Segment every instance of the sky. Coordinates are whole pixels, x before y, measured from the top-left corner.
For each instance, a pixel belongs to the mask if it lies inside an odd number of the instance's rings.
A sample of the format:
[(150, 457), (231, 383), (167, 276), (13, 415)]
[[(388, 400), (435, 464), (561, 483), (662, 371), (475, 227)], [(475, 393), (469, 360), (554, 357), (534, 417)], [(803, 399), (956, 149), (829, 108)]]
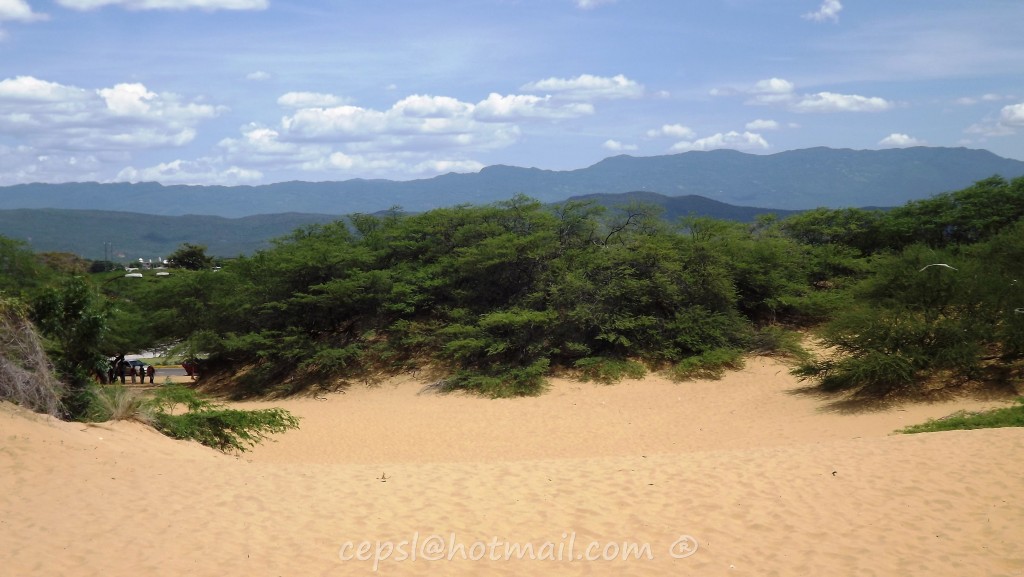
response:
[(1024, 1), (1018, 0), (181, 0), (0, 0), (0, 184), (78, 181), (250, 185), (296, 180), (325, 181), (359, 178), (417, 179), (500, 164), (556, 170), (579, 169), (614, 155), (650, 156), (725, 148), (763, 155), (811, 147), (866, 149), (923, 146), (979, 148), (1024, 161)]

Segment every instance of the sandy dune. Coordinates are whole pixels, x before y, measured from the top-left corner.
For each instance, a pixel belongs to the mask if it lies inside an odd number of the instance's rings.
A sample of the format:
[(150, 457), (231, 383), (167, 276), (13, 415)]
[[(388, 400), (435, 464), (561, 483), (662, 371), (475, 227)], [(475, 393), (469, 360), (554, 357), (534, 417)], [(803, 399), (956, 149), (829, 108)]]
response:
[(930, 575), (1024, 576), (1024, 429), (1008, 429), (917, 435), (889, 435), (894, 429), (965, 408), (996, 406), (998, 402), (961, 401), (898, 407), (870, 413), (842, 411), (819, 398), (792, 393), (799, 386), (779, 362), (759, 358), (721, 381), (675, 384), (655, 378), (606, 386), (558, 380), (542, 397), (504, 400), (437, 394), (423, 383), (404, 378), (327, 397), (275, 401), (302, 417), (302, 427), (237, 458), (166, 438), (134, 423), (93, 426), (58, 422), (0, 404), (0, 575), (362, 575), (529, 575)]

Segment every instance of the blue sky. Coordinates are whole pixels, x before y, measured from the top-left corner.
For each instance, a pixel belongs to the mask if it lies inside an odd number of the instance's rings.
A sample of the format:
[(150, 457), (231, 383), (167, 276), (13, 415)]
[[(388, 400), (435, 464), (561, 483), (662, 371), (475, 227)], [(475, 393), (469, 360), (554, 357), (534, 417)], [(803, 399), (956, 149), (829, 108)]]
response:
[(0, 184), (82, 181), (156, 181), (168, 184), (257, 184), (290, 180), (411, 179), (502, 164), (560, 170), (582, 168), (614, 154), (646, 156), (725, 148), (761, 154), (811, 147), (874, 149), (920, 145), (980, 148), (1024, 161), (1024, 3), (1019, 0), (441, 0), (0, 0)]

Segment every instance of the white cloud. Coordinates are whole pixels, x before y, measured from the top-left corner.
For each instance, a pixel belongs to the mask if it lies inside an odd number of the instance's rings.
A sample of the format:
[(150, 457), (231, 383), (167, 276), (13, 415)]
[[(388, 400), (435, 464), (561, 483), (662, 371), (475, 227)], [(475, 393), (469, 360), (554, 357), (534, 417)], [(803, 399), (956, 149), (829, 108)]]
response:
[(46, 14), (38, 13), (34, 12), (31, 6), (24, 0), (0, 0), (0, 22), (8, 21), (25, 22), (31, 22), (49, 19)]
[(893, 107), (893, 103), (879, 97), (868, 97), (857, 95), (848, 95), (829, 92), (820, 92), (816, 94), (804, 95), (797, 101), (792, 104), (791, 109), (798, 112), (872, 112), (888, 110)]
[[(224, 163), (260, 168), (263, 173), (279, 170), (321, 173), (324, 178), (353, 177), (417, 177), (448, 172), (476, 172), (484, 166), (466, 155), (472, 152), (506, 146), (519, 139), (519, 128), (514, 124), (494, 118), (498, 111), (481, 111), (480, 106), (449, 97), (425, 95), (412, 95), (398, 101), (387, 110), (377, 110), (350, 105), (298, 108), (284, 116), (277, 128), (254, 124), (243, 127), (241, 138), (224, 138), (218, 145), (224, 153)], [(282, 106), (330, 101), (333, 97), (319, 94), (285, 98), (279, 101)], [(518, 102), (527, 111), (532, 100), (507, 100), (502, 97), (501, 102)], [(506, 111), (500, 114), (522, 117), (533, 112)]]
[(400, 117), (423, 119), (452, 119), (470, 115), (474, 108), (472, 104), (462, 102), (452, 97), (414, 94), (399, 101), (391, 108)]
[(486, 166), (479, 162), (471, 160), (458, 160), (437, 159), (421, 162), (411, 167), (411, 172), (415, 174), (440, 174), (453, 172), (466, 173), (478, 172)]
[(634, 151), (638, 149), (638, 146), (633, 144), (626, 144), (619, 141), (612, 139), (604, 141), (603, 146), (604, 148), (611, 151)]
[(177, 160), (139, 169), (130, 166), (121, 170), (114, 180), (121, 182), (159, 182), (165, 184), (212, 184), (231, 185), (258, 182), (263, 176), (260, 171), (232, 166), (225, 168), (219, 168), (220, 161), (216, 159), (209, 159), (205, 158), (195, 161)]
[(646, 133), (647, 137), (651, 138), (668, 137), (686, 139), (692, 139), (697, 135), (694, 131), (688, 127), (681, 124), (665, 124), (658, 128), (649, 130)]
[(551, 96), (540, 97), (532, 95), (508, 95), (504, 96), (496, 93), (491, 93), (488, 98), (476, 105), (474, 112), (475, 117), (483, 121), (543, 118), (548, 119), (573, 118), (594, 114), (595, 110), (592, 104), (586, 103), (571, 103), (560, 105), (553, 104)]
[[(798, 94), (793, 83), (784, 79), (774, 77), (759, 81), (744, 91), (753, 97), (746, 103), (756, 105), (784, 105), (796, 112), (871, 112), (887, 110), (893, 107), (893, 103), (882, 98), (857, 95), (840, 94), (832, 92), (820, 92), (813, 94)], [(728, 91), (721, 91), (720, 94), (728, 94)]]
[(150, 112), (152, 102), (157, 98), (156, 94), (151, 92), (142, 84), (135, 83), (131, 84), (119, 84), (112, 88), (97, 90), (98, 94), (105, 100), (107, 107), (115, 116), (144, 116)]
[(179, 96), (171, 93), (156, 93), (137, 83), (116, 85), (110, 88), (88, 90), (47, 81), (28, 76), (0, 80), (0, 132), (18, 136), (27, 145), (38, 149), (45, 155), (52, 151), (83, 150), (124, 150), (182, 145), (194, 139), (197, 125), (203, 120), (217, 116), (223, 110), (213, 105), (182, 101)]
[(256, 70), (258, 71), (251, 72), (246, 75), (246, 80), (259, 81), (265, 81), (271, 79), (272, 75), (270, 73), (260, 70)]
[(878, 145), (885, 147), (892, 147), (896, 148), (918, 146), (922, 146), (927, 144), (923, 141), (902, 133), (893, 133), (879, 141)]
[(177, 10), (198, 9), (210, 11), (219, 10), (263, 10), (269, 6), (269, 0), (57, 0), (57, 3), (67, 8), (84, 11), (97, 9), (109, 6), (118, 6), (131, 10)]
[(102, 180), (102, 162), (95, 154), (75, 152), (43, 151), (27, 145), (7, 146), (0, 144), (0, 186), (4, 186), (29, 182), (43, 182), (96, 181)]
[(756, 119), (746, 124), (745, 127), (748, 131), (771, 130), (777, 130), (780, 126), (777, 121), (765, 119)]
[(292, 108), (329, 107), (345, 104), (345, 100), (334, 95), (330, 94), (311, 92), (289, 92), (278, 98), (277, 103), (282, 106)]
[(1024, 102), (1006, 106), (1001, 109), (1000, 116), (1000, 123), (1007, 126), (1020, 127), (1024, 127)]
[(997, 137), (1013, 135), (1017, 133), (1019, 129), (1024, 128), (1024, 102), (1003, 106), (1000, 110), (998, 116), (988, 116), (983, 120), (968, 127), (965, 132), (969, 134), (977, 134), (986, 137)]
[(805, 14), (801, 17), (805, 19), (820, 22), (828, 20), (838, 23), (839, 13), (843, 7), (840, 0), (824, 0), (817, 11)]
[(583, 74), (573, 78), (557, 78), (553, 77), (525, 84), (521, 89), (527, 92), (541, 92), (553, 94), (561, 98), (578, 100), (637, 98), (644, 95), (644, 86), (620, 74), (613, 77), (605, 77)]
[(618, 0), (574, 0), (576, 6), (582, 9), (591, 9), (601, 5), (614, 3)]
[(768, 149), (770, 144), (759, 134), (746, 131), (742, 133), (731, 131), (726, 133), (718, 133), (711, 136), (693, 141), (682, 141), (675, 144), (669, 150), (673, 152), (680, 152), (696, 150), (708, 150), (725, 148), (741, 150), (760, 149)]
[(505, 147), (519, 138), (519, 127), (507, 122), (497, 122), (493, 110), (484, 109), (486, 121), (481, 121), (476, 114), (477, 106), (449, 97), (422, 95), (412, 95), (395, 103), (390, 109), (382, 111), (349, 105), (323, 108), (302, 108), (283, 118), (281, 124), (281, 139), (288, 141), (357, 144), (360, 150), (484, 149)]
[(60, 84), (43, 80), (30, 76), (20, 76), (0, 80), (0, 111), (5, 104), (18, 103), (30, 104), (37, 103), (53, 103), (83, 100), (88, 98), (88, 92), (78, 88), (65, 86)]
[(759, 104), (774, 104), (790, 101), (793, 97), (795, 87), (791, 82), (784, 79), (774, 77), (758, 81), (748, 92), (753, 93), (753, 99), (750, 103)]

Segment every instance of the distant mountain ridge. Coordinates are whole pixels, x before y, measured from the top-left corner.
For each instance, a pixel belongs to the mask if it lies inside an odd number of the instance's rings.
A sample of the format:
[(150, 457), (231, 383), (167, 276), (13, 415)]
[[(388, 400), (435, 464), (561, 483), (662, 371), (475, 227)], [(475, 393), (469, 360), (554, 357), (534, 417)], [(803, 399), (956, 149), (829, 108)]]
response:
[[(198, 215), (169, 216), (109, 211), (54, 209), (14, 209), (0, 211), (0, 235), (26, 242), (34, 252), (66, 252), (97, 260), (110, 257), (117, 262), (135, 261), (139, 258), (155, 260), (166, 256), (185, 242), (206, 246), (210, 255), (226, 257), (251, 254), (271, 246), (271, 240), (289, 235), (297, 229), (314, 224), (322, 224), (345, 218), (338, 215), (287, 213), (230, 218)], [(745, 222), (753, 221), (758, 215), (770, 213), (783, 217), (792, 212), (759, 208), (734, 206), (697, 196), (669, 197), (655, 193), (633, 192), (629, 193), (588, 195), (572, 198), (612, 208), (638, 202), (663, 208), (662, 217), (673, 222), (681, 216), (693, 215)]]
[(574, 196), (644, 191), (672, 197), (694, 195), (729, 204), (786, 210), (854, 206), (892, 206), (969, 186), (974, 182), (997, 174), (1010, 179), (1024, 174), (1024, 163), (983, 150), (960, 148), (915, 147), (902, 149), (863, 150), (812, 148), (759, 156), (731, 150), (695, 151), (672, 155), (644, 157), (613, 156), (584, 169), (556, 171), (498, 165), (470, 174), (447, 174), (427, 179), (400, 181), (358, 179), (334, 182), (288, 182), (254, 186), (166, 186), (156, 183), (107, 183), (28, 184), (0, 187), (0, 209), (44, 208), (110, 210), (160, 215), (198, 214), (235, 218), (260, 214), (294, 213), (331, 214), (371, 213), (398, 206), (411, 213), (464, 203), (483, 204), (504, 200), (521, 193), (546, 203), (561, 201)]
[(270, 247), (272, 239), (286, 236), (297, 229), (313, 224), (321, 224), (338, 220), (339, 216), (288, 213), (245, 217), (232, 219), (214, 216), (167, 216), (107, 211), (54, 209), (0, 210), (0, 235), (24, 242), (35, 252), (65, 252), (96, 260), (108, 258), (116, 262), (157, 259), (167, 256), (184, 243), (200, 244), (206, 246), (210, 255), (232, 257)]

